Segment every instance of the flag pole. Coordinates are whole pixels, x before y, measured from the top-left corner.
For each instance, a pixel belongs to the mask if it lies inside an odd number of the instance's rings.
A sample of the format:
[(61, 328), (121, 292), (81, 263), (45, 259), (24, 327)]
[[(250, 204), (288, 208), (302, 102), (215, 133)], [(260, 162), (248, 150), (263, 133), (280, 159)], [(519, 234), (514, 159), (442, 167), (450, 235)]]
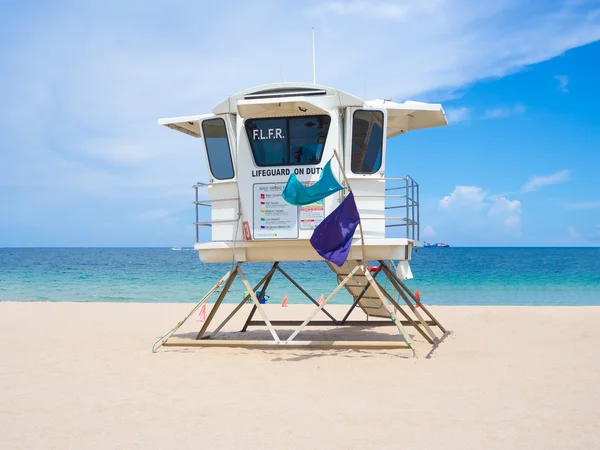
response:
[[(336, 149), (334, 147), (333, 152), (335, 157), (339, 165), (345, 182), (348, 190), (352, 194), (352, 190), (348, 179), (346, 176), (345, 171), (338, 154)], [(362, 222), (363, 221), (359, 220), (359, 227), (361, 242), (361, 247), (362, 257), (361, 259), (364, 265), (366, 252), (365, 251), (364, 235), (363, 231)], [(359, 218), (360, 220), (360, 213)]]

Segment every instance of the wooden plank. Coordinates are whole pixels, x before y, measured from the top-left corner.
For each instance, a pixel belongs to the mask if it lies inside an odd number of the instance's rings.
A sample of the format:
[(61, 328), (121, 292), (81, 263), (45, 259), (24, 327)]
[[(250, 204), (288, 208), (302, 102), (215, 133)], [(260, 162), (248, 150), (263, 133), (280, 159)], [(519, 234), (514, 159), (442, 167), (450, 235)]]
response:
[[(374, 289), (390, 313), (393, 314), (393, 319), (396, 320), (396, 316), (393, 310), (393, 306), (389, 304), (385, 304), (387, 299), (380, 290), (378, 285), (372, 277), (367, 268), (365, 274), (367, 278), (371, 282)], [(401, 321), (396, 321), (396, 324), (409, 347), (412, 349), (415, 357), (419, 358), (419, 354), (412, 344), (412, 340), (400, 322)]]
[[(425, 324), (425, 322), (423, 318), (416, 308), (412, 303), (407, 296), (405, 292), (407, 292), (412, 295), (412, 294), (393, 272), (387, 267), (383, 261), (379, 261), (382, 266), (385, 274), (404, 301), (421, 323), (430, 336), (433, 341), (435, 341), (438, 339), (429, 326)], [(436, 320), (434, 318), (430, 317), (432, 320)]]
[[(309, 299), (313, 304), (318, 305), (318, 302), (305, 290), (289, 275), (279, 266), (278, 265), (277, 269), (280, 273), (284, 275), (288, 280), (289, 281)], [(337, 321), (334, 316), (329, 313), (328, 311), (323, 308), (323, 313), (327, 315), (333, 322), (337, 322)]]
[[(384, 270), (390, 281), (394, 282), (399, 286), (394, 286), (399, 293), (402, 288), (412, 299), (416, 304), (417, 301), (414, 295), (400, 279), (385, 265), (383, 261), (379, 262), (384, 265)], [(441, 324), (429, 311), (424, 305), (419, 302), (421, 308), (430, 319), (436, 322), (436, 324), (440, 330), (444, 333), (448, 332)]]
[(215, 303), (201, 329), (197, 335), (196, 339), (201, 339), (206, 331), (215, 314), (225, 297), (237, 275), (240, 268), (241, 263), (237, 263), (231, 272), (223, 289), (216, 302)]
[(335, 295), (351, 278), (356, 271), (364, 266), (357, 265), (350, 273), (329, 295), (304, 322), (299, 328), (295, 330), (293, 334), (285, 341), (289, 343), (292, 341), (312, 319), (316, 316)]
[(249, 283), (244, 274), (241, 268), (238, 268), (239, 275), (242, 281), (246, 288), (249, 292), (252, 299), (261, 316), (265, 322), (271, 334), (276, 342), (279, 342), (280, 340), (275, 330), (271, 324), (262, 306), (257, 298), (255, 293), (252, 289), (252, 287)]
[[(334, 264), (329, 261), (326, 260), (325, 262), (332, 271), (336, 275), (336, 279), (339, 284), (343, 279), (343, 277), (336, 271), (340, 268)], [(357, 305), (363, 312), (368, 318), (369, 316), (368, 312), (364, 309), (360, 301), (359, 301)], [(355, 299), (356, 298), (355, 294), (351, 290), (346, 287), (347, 292)], [(356, 276), (360, 274), (356, 273), (355, 273), (354, 277), (356, 280)], [(358, 266), (360, 264), (357, 260), (356, 262)], [(357, 282), (361, 283), (361, 281), (357, 280)], [(348, 267), (350, 267), (350, 264), (348, 264)], [(344, 275), (347, 276), (348, 274)]]
[(380, 283), (376, 279), (376, 282), (379, 286), (384, 294), (387, 298), (395, 307), (397, 311), (405, 317), (410, 324), (412, 326), (431, 344), (435, 344), (435, 339), (433, 339), (424, 331), (418, 325), (412, 318), (409, 314), (404, 311), (401, 307), (389, 293), (382, 287)]
[[(235, 315), (244, 305), (250, 297), (250, 294), (249, 294), (243, 298), (243, 299), (238, 305), (227, 317), (211, 334), (210, 337), (214, 339), (219, 332)], [(265, 285), (261, 292), (261, 293), (264, 298), (264, 294), (273, 275), (275, 271), (275, 268), (278, 263), (276, 262), (267, 274), (254, 288), (254, 292), (261, 287), (265, 282)], [(249, 323), (251, 316), (247, 320)], [(245, 331), (246, 325), (242, 331)], [(255, 309), (253, 307), (253, 312)]]
[[(327, 320), (320, 321), (318, 320), (314, 320), (308, 323), (307, 326), (334, 327), (351, 326), (371, 327), (393, 326), (393, 323), (387, 317), (387, 320), (361, 320), (333, 323)], [(299, 325), (303, 322), (299, 320), (275, 320), (270, 322), (274, 326), (295, 326)], [(265, 321), (253, 320), (248, 324), (252, 326), (265, 326)], [(405, 321), (398, 321), (404, 326), (414, 326), (414, 321), (403, 320)], [(432, 321), (429, 325), (435, 325)]]
[(163, 346), (172, 347), (223, 347), (242, 348), (271, 349), (275, 348), (286, 349), (299, 349), (303, 348), (312, 349), (411, 349), (405, 342), (377, 341), (293, 341), (289, 343), (285, 341), (279, 341), (227, 340), (218, 339), (218, 340), (207, 339), (203, 340), (196, 340), (180, 338), (172, 338), (163, 344)]
[(196, 305), (185, 318), (181, 321), (166, 335), (162, 339), (161, 344), (157, 347), (153, 347), (152, 351), (154, 352), (168, 340), (172, 334), (173, 334), (194, 314), (202, 305), (206, 303), (211, 296), (212, 296), (231, 274), (231, 271), (226, 273)]
[[(261, 299), (264, 298), (265, 292), (272, 278), (274, 272), (278, 266), (279, 262), (275, 262), (272, 267), (271, 271), (262, 279), (264, 280), (268, 278), (264, 287), (261, 291)], [(241, 330), (243, 333), (247, 330), (249, 323), (252, 319), (257, 309), (255, 305), (253, 305), (252, 309), (245, 322)], [(250, 294), (244, 298), (250, 298)], [(256, 288), (253, 290), (256, 291)]]

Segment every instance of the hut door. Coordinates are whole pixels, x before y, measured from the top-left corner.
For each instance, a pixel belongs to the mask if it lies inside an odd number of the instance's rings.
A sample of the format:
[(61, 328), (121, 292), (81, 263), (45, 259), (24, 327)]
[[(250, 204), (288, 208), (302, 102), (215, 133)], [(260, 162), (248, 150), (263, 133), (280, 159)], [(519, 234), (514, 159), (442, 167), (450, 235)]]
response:
[(235, 117), (230, 114), (226, 114), (204, 119), (199, 123), (200, 127), (210, 179), (208, 187), (208, 196), (211, 202), (212, 241), (231, 241), (242, 237), (242, 228), (238, 221), (239, 194), (237, 184), (236, 162), (237, 156), (235, 130)]
[(346, 112), (345, 123), (345, 147), (344, 158), (345, 172), (354, 193), (358, 209), (362, 219), (365, 237), (374, 238), (385, 238), (385, 182), (384, 178), (386, 139), (387, 111), (384, 109), (348, 107)]

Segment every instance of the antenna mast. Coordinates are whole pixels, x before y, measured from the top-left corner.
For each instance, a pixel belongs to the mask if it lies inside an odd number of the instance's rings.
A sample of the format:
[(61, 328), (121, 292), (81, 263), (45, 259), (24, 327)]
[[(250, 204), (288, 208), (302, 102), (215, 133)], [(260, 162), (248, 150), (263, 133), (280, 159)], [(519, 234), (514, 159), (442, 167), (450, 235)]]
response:
[(316, 66), (315, 47), (315, 38), (314, 27), (312, 27), (312, 46), (313, 66), (313, 84), (316, 84)]

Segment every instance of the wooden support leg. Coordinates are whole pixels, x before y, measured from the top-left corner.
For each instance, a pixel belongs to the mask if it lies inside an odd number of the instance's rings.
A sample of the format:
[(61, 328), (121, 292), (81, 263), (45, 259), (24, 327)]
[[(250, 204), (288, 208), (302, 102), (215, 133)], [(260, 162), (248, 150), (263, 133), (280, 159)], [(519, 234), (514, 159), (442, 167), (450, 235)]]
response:
[(250, 291), (250, 295), (255, 305), (262, 317), (265, 323), (271, 334), (276, 342), (281, 342), (275, 330), (269, 320), (256, 295), (245, 276), (240, 267), (238, 270), (241, 279), (246, 287)]
[(359, 303), (370, 286), (370, 282), (368, 282), (365, 286), (362, 291), (353, 303), (345, 315), (340, 323), (341, 325), (345, 324), (348, 318), (352, 312)]
[(407, 319), (408, 323), (412, 326), (426, 339), (429, 344), (434, 344), (435, 342), (412, 318), (409, 314), (404, 311), (396, 301), (381, 285), (376, 279), (375, 281), (383, 293), (387, 298), (394, 306), (398, 312)]
[(359, 269), (363, 267), (362, 265), (357, 265), (331, 293), (318, 307), (300, 326), (285, 342), (290, 343), (306, 326), (324, 307), (328, 302), (353, 276)]
[(160, 346), (164, 345), (173, 334), (198, 310), (201, 306), (207, 302), (209, 298), (213, 295), (231, 274), (231, 270), (222, 277), (196, 305), (185, 318), (181, 321), (166, 335), (162, 339), (162, 341), (158, 347), (152, 348), (154, 353)]
[(382, 301), (386, 306), (397, 327), (398, 327), (403, 338), (409, 346), (413, 350), (414, 356), (418, 358), (419, 356), (416, 349), (413, 345), (410, 337), (404, 328), (400, 321), (396, 320), (396, 317), (391, 306), (387, 301), (387, 298), (383, 294), (378, 285), (372, 277), (368, 270), (365, 270), (365, 275), (367, 279), (372, 283), (373, 287)]
[(201, 329), (196, 337), (197, 340), (202, 338), (207, 329), (215, 314), (225, 297), (237, 275), (240, 268), (241, 263), (237, 263), (231, 272), (224, 287), (215, 304), (211, 310), (207, 319), (204, 323)]
[(248, 317), (241, 330), (241, 332), (245, 332), (247, 329), (257, 309), (255, 305), (253, 305), (250, 313)]
[[(416, 303), (416, 300), (410, 291), (387, 266), (382, 260), (380, 262), (387, 277), (403, 299), (407, 305), (415, 315), (434, 341), (438, 339), (429, 326), (425, 322), (422, 316), (405, 294), (408, 293)], [(425, 313), (429, 315), (430, 319), (437, 323), (441, 330), (445, 333), (445, 329), (424, 309), (422, 308)]]
[[(250, 294), (247, 294), (240, 303), (215, 330), (211, 333), (210, 338), (215, 338), (218, 332), (228, 323), (250, 298)], [(276, 267), (278, 263), (276, 262), (267, 274), (263, 278), (254, 288), (253, 291), (255, 291), (261, 287), (264, 282), (264, 288), (261, 290), (261, 294), (259, 300), (260, 301), (264, 296), (269, 283), (275, 271)], [(250, 323), (250, 316), (246, 322), (246, 324)], [(253, 310), (256, 310), (255, 306), (253, 306)], [(242, 331), (245, 331), (246, 325)]]

